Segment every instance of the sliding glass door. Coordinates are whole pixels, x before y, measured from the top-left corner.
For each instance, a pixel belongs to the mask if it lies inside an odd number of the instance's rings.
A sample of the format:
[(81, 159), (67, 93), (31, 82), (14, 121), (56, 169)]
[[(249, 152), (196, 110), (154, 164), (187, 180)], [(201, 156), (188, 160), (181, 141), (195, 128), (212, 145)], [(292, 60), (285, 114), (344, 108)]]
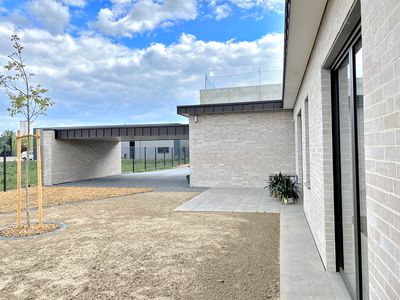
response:
[(334, 148), (335, 214), (336, 247), (337, 259), (337, 268), (353, 297), (359, 299), (368, 299), (367, 237), (366, 218), (366, 196), (365, 173), (363, 100), (362, 67), (362, 44), (360, 34), (356, 34), (338, 59), (332, 70), (333, 95), (332, 100)]

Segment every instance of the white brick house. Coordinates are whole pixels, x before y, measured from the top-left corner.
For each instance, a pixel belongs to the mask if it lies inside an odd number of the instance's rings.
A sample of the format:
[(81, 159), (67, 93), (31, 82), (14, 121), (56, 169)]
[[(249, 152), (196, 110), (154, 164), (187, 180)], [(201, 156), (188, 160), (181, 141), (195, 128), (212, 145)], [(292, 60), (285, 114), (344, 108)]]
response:
[(280, 86), (275, 86), (269, 91), (267, 86), (201, 91), (201, 104), (178, 106), (177, 113), (189, 117), (189, 124), (156, 124), (101, 126), (43, 129), (44, 182), (49, 185), (62, 182), (113, 175), (121, 173), (121, 141), (185, 140), (189, 137), (191, 176), (191, 185), (205, 187), (265, 187), (269, 175), (276, 172), (297, 175), (302, 191), (303, 209), (322, 262), (327, 272), (339, 272), (353, 299), (400, 299), (400, 0), (286, 0), (283, 93), (276, 99)]
[(236, 104), (231, 100), (221, 103), (200, 101), (201, 105), (179, 106), (178, 113), (189, 117), (189, 133), (192, 175), (191, 182), (192, 186), (263, 186), (269, 174), (280, 171), (298, 175), (303, 191), (303, 209), (325, 268), (329, 272), (339, 272), (354, 299), (400, 299), (400, 0), (286, 0), (285, 53), (282, 101), (261, 101), (247, 97)]

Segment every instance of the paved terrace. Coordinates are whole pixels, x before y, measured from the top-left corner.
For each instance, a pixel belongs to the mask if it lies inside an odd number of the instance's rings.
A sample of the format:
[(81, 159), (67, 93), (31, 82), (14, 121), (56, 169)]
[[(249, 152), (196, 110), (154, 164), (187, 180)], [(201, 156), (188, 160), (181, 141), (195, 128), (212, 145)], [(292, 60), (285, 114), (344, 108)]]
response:
[(201, 211), (208, 212), (206, 211), (223, 212), (260, 212), (279, 213), (280, 209), (280, 202), (270, 197), (266, 190), (259, 188), (260, 189), (252, 188), (210, 188), (182, 205), (175, 210), (180, 211)]

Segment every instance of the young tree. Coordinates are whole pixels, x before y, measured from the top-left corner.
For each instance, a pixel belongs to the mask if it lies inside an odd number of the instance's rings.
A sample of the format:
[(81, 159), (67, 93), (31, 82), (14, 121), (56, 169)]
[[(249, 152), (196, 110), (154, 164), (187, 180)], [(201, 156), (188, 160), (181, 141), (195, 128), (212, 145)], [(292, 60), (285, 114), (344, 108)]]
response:
[(47, 89), (43, 88), (40, 84), (34, 85), (32, 83), (33, 74), (27, 72), (22, 55), (23, 48), (20, 42), (20, 38), (15, 34), (11, 36), (11, 41), (13, 44), (14, 52), (8, 56), (9, 60), (4, 67), (6, 72), (4, 74), (0, 74), (0, 84), (4, 89), (10, 101), (10, 106), (8, 109), (10, 116), (23, 115), (28, 124), (27, 149), (27, 159), (25, 165), (25, 200), (27, 220), (28, 227), (30, 226), (29, 195), (28, 189), (29, 185), (29, 168), (30, 146), (30, 132), (32, 124), (40, 115), (45, 115), (49, 106), (53, 105), (52, 100), (48, 97), (46, 97)]

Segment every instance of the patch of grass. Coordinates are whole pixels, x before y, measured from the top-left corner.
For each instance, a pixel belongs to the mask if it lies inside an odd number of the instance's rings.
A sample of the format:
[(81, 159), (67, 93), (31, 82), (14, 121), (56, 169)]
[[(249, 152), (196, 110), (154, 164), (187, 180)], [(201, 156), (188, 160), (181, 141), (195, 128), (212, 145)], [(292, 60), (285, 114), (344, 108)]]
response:
[[(170, 158), (165, 160), (165, 166), (164, 164), (164, 160), (162, 159), (157, 160), (157, 164), (154, 159), (148, 159), (146, 162), (146, 169), (145, 166), (144, 160), (141, 160), (135, 159), (135, 172), (140, 173), (138, 172), (142, 172), (160, 170), (175, 168), (179, 164), (178, 159), (174, 159), (173, 162)], [(122, 159), (122, 173), (132, 173), (133, 171), (133, 163), (132, 159)], [(182, 158), (180, 164), (184, 164), (184, 162)], [(185, 162), (188, 163), (188, 161)]]
[[(17, 189), (17, 164), (16, 160), (11, 162), (7, 162), (6, 165), (7, 169), (6, 174), (6, 180), (7, 190)], [(37, 186), (37, 166), (36, 161), (30, 161), (29, 166), (29, 186)], [(21, 184), (23, 188), (25, 185), (25, 161), (22, 161), (21, 168)], [(0, 164), (0, 190), (3, 191), (3, 184), (4, 180), (3, 175), (3, 161)]]

